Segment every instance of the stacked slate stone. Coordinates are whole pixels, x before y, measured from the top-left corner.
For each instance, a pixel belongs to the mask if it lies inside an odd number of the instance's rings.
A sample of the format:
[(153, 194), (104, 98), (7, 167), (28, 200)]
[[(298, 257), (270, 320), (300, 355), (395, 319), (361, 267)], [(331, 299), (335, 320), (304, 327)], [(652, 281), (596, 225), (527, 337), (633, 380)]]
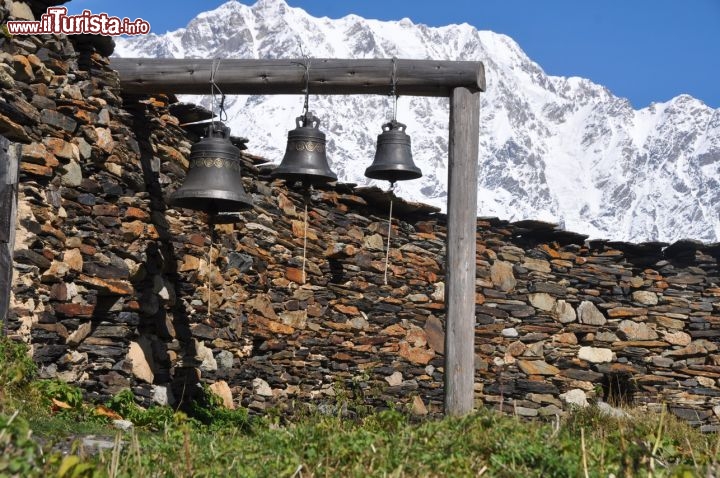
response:
[[(293, 404), (308, 404), (335, 413), (350, 403), (370, 408), (407, 407), (419, 416), (443, 411), (445, 217), (430, 206), (395, 201), (388, 283), (384, 286), (387, 194), (377, 189), (338, 184), (314, 191), (309, 206), (307, 281), (303, 281), (303, 196), (271, 178), (265, 160), (243, 152), (243, 188), (254, 196), (255, 208), (208, 228), (208, 217), (191, 211), (168, 209), (166, 198), (183, 182), (191, 146), (200, 132), (179, 126), (209, 116), (200, 109), (177, 104), (173, 97), (125, 98), (102, 50), (89, 54), (90, 71), (78, 68), (79, 55), (66, 37), (8, 37), (2, 42), (0, 132), (14, 143), (22, 165), (10, 335), (28, 341), (44, 375), (80, 385), (90, 397), (102, 399), (130, 387), (143, 405), (182, 402), (206, 384), (230, 406), (243, 406), (258, 414), (275, 408), (290, 414)], [(595, 400), (656, 410), (661, 406), (707, 431), (720, 428), (720, 246), (690, 242), (633, 244), (593, 241), (536, 221), (513, 223), (483, 217), (477, 222), (476, 339), (476, 403), (528, 417), (550, 416)]]

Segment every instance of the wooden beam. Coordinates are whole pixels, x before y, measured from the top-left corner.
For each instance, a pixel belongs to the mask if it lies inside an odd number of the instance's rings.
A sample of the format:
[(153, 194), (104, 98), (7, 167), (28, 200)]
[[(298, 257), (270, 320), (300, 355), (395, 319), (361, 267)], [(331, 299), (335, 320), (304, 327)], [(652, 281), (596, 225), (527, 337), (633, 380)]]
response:
[(447, 221), (446, 301), (445, 368), (445, 414), (452, 416), (460, 416), (472, 412), (474, 403), (474, 360), (475, 310), (476, 242), (477, 191), (477, 168), (479, 145), (479, 92), (460, 87), (453, 90), (450, 100), (450, 114)]
[(0, 320), (2, 327), (0, 334), (6, 335), (7, 329), (7, 319), (11, 292), (13, 269), (13, 259), (15, 232), (15, 225), (17, 210), (18, 157), (15, 151), (11, 151), (12, 145), (5, 137), (0, 136)]
[[(123, 92), (130, 94), (170, 93), (179, 94), (210, 94), (211, 69), (216, 65), (215, 80), (224, 94), (261, 95), (284, 94), (301, 94), (305, 86), (303, 59), (224, 59), (220, 60), (195, 59), (111, 58), (111, 67), (118, 71)], [(312, 95), (390, 94), (393, 59), (310, 59), (309, 90)], [(463, 87), (472, 92), (485, 91), (484, 67), (481, 62), (457, 61), (414, 60), (396, 59), (397, 94), (405, 96), (426, 96), (449, 97), (454, 87)]]

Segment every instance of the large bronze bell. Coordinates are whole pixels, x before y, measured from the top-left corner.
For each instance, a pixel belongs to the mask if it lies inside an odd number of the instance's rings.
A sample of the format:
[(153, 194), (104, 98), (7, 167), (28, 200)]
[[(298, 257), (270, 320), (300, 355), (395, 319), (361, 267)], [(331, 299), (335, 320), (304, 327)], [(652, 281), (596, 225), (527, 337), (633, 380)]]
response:
[(179, 207), (208, 212), (212, 214), (239, 211), (251, 208), (253, 204), (251, 196), (246, 193), (242, 185), (240, 155), (240, 150), (231, 143), (229, 138), (230, 132), (229, 128), (220, 123), (212, 123), (208, 128), (206, 136), (197, 143), (192, 146), (189, 161), (189, 169), (184, 182), (181, 187), (170, 196), (170, 204), (175, 207)]
[(422, 172), (414, 163), (412, 158), (410, 137), (405, 133), (406, 125), (393, 120), (382, 125), (383, 132), (378, 136), (376, 153), (373, 163), (365, 170), (365, 176), (372, 179), (385, 180), (393, 182), (400, 180), (410, 180), (422, 177)]
[(288, 140), (285, 154), (280, 164), (271, 174), (272, 178), (284, 179), (289, 182), (302, 181), (304, 185), (310, 185), (337, 181), (337, 176), (329, 167), (326, 154), (326, 143), (325, 134), (319, 130), (320, 120), (311, 113), (307, 113), (296, 118), (297, 128), (288, 132)]

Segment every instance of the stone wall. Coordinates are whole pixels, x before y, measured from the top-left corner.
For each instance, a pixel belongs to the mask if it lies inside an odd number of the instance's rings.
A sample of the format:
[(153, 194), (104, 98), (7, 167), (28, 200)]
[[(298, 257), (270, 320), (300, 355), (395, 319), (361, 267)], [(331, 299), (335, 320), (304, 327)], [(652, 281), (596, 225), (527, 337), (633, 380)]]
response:
[[(185, 400), (203, 383), (213, 386), (232, 406), (241, 405), (259, 413), (272, 409), (287, 410), (308, 403), (330, 408), (346, 400), (377, 408), (408, 405), (416, 414), (441, 413), (443, 392), (445, 217), (428, 206), (395, 202), (388, 285), (383, 284), (388, 195), (379, 190), (341, 184), (314, 192), (310, 198), (306, 285), (302, 276), (303, 196), (270, 179), (263, 159), (244, 153), (244, 188), (255, 197), (255, 209), (239, 214), (236, 221), (209, 227), (203, 214), (166, 208), (166, 197), (182, 182), (196, 133), (179, 127), (203, 112), (174, 103), (173, 97), (123, 98), (115, 74), (99, 51), (78, 53), (66, 37), (3, 38), (0, 68), (0, 133), (16, 144), (21, 160), (20, 199), (9, 334), (29, 342), (45, 377), (56, 377), (82, 386), (89, 396), (101, 399), (130, 387), (143, 405)], [(666, 404), (673, 413), (709, 431), (720, 429), (720, 297), (719, 246), (691, 242), (631, 244), (596, 241), (535, 221), (512, 223), (483, 217), (477, 222), (476, 355), (476, 402), (528, 417), (561, 414), (567, 403), (601, 400), (655, 409)]]

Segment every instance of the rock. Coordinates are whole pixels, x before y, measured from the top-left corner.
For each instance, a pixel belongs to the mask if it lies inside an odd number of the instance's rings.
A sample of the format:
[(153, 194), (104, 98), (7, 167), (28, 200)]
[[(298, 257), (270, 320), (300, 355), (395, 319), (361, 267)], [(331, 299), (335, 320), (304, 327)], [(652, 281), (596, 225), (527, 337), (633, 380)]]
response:
[(199, 367), (201, 371), (212, 372), (217, 370), (218, 366), (217, 362), (214, 357), (211, 349), (207, 348), (202, 341), (194, 340), (195, 344), (195, 352), (196, 350), (195, 358), (201, 362), (200, 367)]
[(273, 393), (271, 388), (267, 382), (261, 378), (256, 378), (252, 380), (253, 393), (258, 395), (268, 397), (272, 397)]
[(71, 118), (54, 110), (44, 109), (40, 111), (41, 123), (61, 129), (68, 133), (73, 134), (77, 127), (77, 122)]
[(30, 7), (27, 3), (21, 1), (11, 0), (6, 0), (5, 3), (6, 8), (8, 8), (8, 13), (10, 17), (16, 20), (23, 20), (34, 21), (35, 18)]
[(286, 275), (287, 279), (294, 282), (298, 284), (303, 284), (305, 281), (305, 276), (301, 269), (289, 267), (286, 271)]
[(707, 353), (707, 349), (703, 346), (699, 344), (695, 343), (691, 343), (688, 345), (680, 349), (670, 351), (663, 355), (671, 357), (686, 357), (699, 356), (703, 355)]
[(647, 314), (647, 309), (643, 308), (623, 307), (617, 307), (608, 310), (607, 312), (608, 316), (612, 318), (642, 316)]
[(628, 418), (630, 415), (626, 412), (618, 408), (612, 406), (607, 403), (602, 401), (598, 401), (597, 407), (601, 414), (612, 417), (617, 418)]
[(26, 82), (31, 82), (35, 77), (30, 64), (26, 56), (20, 55), (15, 55), (12, 57), (13, 65), (15, 72), (15, 79), (19, 81)]
[(393, 386), (397, 386), (401, 385), (403, 381), (403, 377), (401, 371), (397, 371), (392, 374), (392, 375), (385, 377), (385, 379), (391, 387)]
[(299, 310), (297, 311), (284, 311), (279, 314), (279, 318), (282, 323), (293, 327), (297, 329), (305, 329), (307, 323), (307, 319), (308, 315), (306, 310)]
[(421, 397), (416, 395), (414, 396), (411, 410), (414, 415), (419, 416), (424, 416), (428, 414), (428, 411)]
[(518, 360), (518, 366), (525, 374), (530, 375), (543, 375), (554, 376), (559, 374), (560, 370), (556, 367), (552, 365), (548, 364), (544, 361), (540, 360)]
[(648, 325), (644, 323), (639, 323), (628, 320), (623, 320), (618, 326), (618, 332), (621, 338), (628, 340), (637, 340), (641, 341), (646, 340), (654, 340), (658, 338), (657, 332)]
[(87, 322), (82, 324), (73, 332), (69, 335), (66, 342), (69, 347), (75, 347), (81, 343), (88, 337), (92, 329), (92, 324), (89, 322)]
[(221, 350), (215, 357), (219, 370), (228, 370), (232, 369), (234, 361), (234, 354), (227, 350)]
[(492, 282), (501, 290), (505, 292), (511, 292), (515, 287), (517, 282), (514, 276), (512, 263), (496, 260), (490, 268), (491, 278)]
[(132, 341), (129, 345), (128, 353), (125, 359), (132, 363), (132, 374), (138, 379), (148, 383), (153, 383), (154, 379), (153, 367), (149, 364), (152, 360), (152, 352), (150, 348), (150, 344), (145, 341), (139, 342)]
[(556, 304), (556, 299), (546, 293), (542, 292), (543, 293), (537, 293), (529, 294), (528, 297), (529, 300), (532, 305), (537, 308), (544, 311), (552, 311)]
[(442, 322), (436, 316), (431, 316), (426, 320), (424, 329), (427, 339), (428, 345), (439, 354), (444, 354), (445, 338)]
[(443, 303), (445, 299), (445, 286), (444, 282), (439, 282), (434, 284), (435, 291), (431, 294), (431, 297), (434, 301)]
[(550, 273), (551, 271), (550, 263), (546, 260), (530, 258), (525, 258), (522, 266), (527, 269), (533, 271), (541, 272)]
[(273, 308), (269, 297), (265, 294), (259, 294), (247, 301), (245, 305), (246, 310), (250, 312), (255, 312), (268, 319), (274, 320), (278, 320), (278, 317)]
[(70, 270), (73, 270), (77, 272), (82, 272), (83, 268), (83, 260), (82, 255), (79, 249), (69, 249), (64, 252), (63, 258), (63, 262), (68, 266)]
[(583, 390), (579, 389), (572, 389), (568, 391), (559, 395), (560, 399), (566, 404), (583, 408), (589, 406), (586, 394)]
[(373, 234), (375, 235), (367, 236), (363, 241), (363, 247), (368, 250), (383, 251), (385, 248), (383, 237), (379, 234)]
[(80, 166), (76, 161), (71, 161), (62, 167), (63, 173), (61, 177), (61, 184), (66, 187), (79, 187), (82, 183), (82, 171)]
[(511, 338), (515, 338), (519, 336), (519, 335), (518, 331), (514, 328), (506, 328), (501, 331), (501, 335), (504, 337)]
[(578, 358), (593, 363), (601, 363), (612, 362), (613, 358), (613, 352), (609, 349), (585, 346), (580, 348), (578, 354)]
[(512, 342), (507, 348), (507, 353), (514, 357), (517, 357), (523, 354), (527, 350), (527, 346), (523, 343), (519, 341)]
[(553, 342), (564, 344), (572, 345), (576, 345), (578, 343), (577, 336), (573, 333), (568, 332), (564, 333), (557, 334), (553, 336)]
[(360, 313), (359, 309), (355, 306), (351, 306), (342, 304), (335, 304), (334, 307), (337, 311), (343, 314), (350, 315), (359, 315)]
[(155, 385), (152, 389), (152, 398), (154, 403), (161, 406), (166, 406), (174, 404), (174, 398), (171, 391), (167, 386)]
[(616, 342), (620, 340), (618, 336), (615, 333), (602, 331), (596, 334), (595, 339), (596, 341), (607, 342), (611, 343)]
[(134, 424), (130, 421), (121, 419), (117, 419), (112, 421), (114, 427), (117, 429), (124, 431), (128, 431), (132, 429)]
[(608, 321), (592, 302), (588, 301), (582, 301), (578, 308), (577, 312), (578, 316), (579, 322), (583, 324), (594, 325), (603, 325)]
[(349, 320), (349, 322), (352, 328), (358, 330), (364, 330), (370, 325), (364, 313), (361, 312), (361, 315), (353, 317)]
[(574, 322), (577, 317), (576, 312), (572, 305), (561, 299), (558, 299), (551, 310), (551, 315), (557, 320), (562, 323), (567, 323)]
[(411, 326), (408, 330), (405, 339), (408, 343), (415, 347), (425, 347), (427, 344), (427, 338), (426, 334), (423, 329), (416, 326)]
[(235, 406), (233, 402), (233, 398), (231, 390), (228, 384), (223, 379), (214, 383), (209, 386), (210, 391), (217, 396), (222, 399), (223, 406), (228, 409), (235, 409)]
[(426, 365), (435, 357), (435, 351), (417, 347), (412, 347), (405, 341), (401, 341), (399, 344), (399, 355), (404, 358), (413, 363), (424, 365)]
[(109, 129), (105, 128), (96, 127), (95, 130), (97, 137), (96, 145), (107, 153), (111, 153), (115, 147), (115, 143), (112, 137), (111, 131)]
[(644, 305), (654, 305), (658, 304), (658, 299), (657, 295), (653, 292), (645, 291), (635, 291), (632, 295), (634, 301)]
[(686, 346), (690, 344), (692, 339), (690, 335), (684, 332), (677, 331), (679, 332), (663, 332), (663, 340), (667, 342), (672, 345)]

